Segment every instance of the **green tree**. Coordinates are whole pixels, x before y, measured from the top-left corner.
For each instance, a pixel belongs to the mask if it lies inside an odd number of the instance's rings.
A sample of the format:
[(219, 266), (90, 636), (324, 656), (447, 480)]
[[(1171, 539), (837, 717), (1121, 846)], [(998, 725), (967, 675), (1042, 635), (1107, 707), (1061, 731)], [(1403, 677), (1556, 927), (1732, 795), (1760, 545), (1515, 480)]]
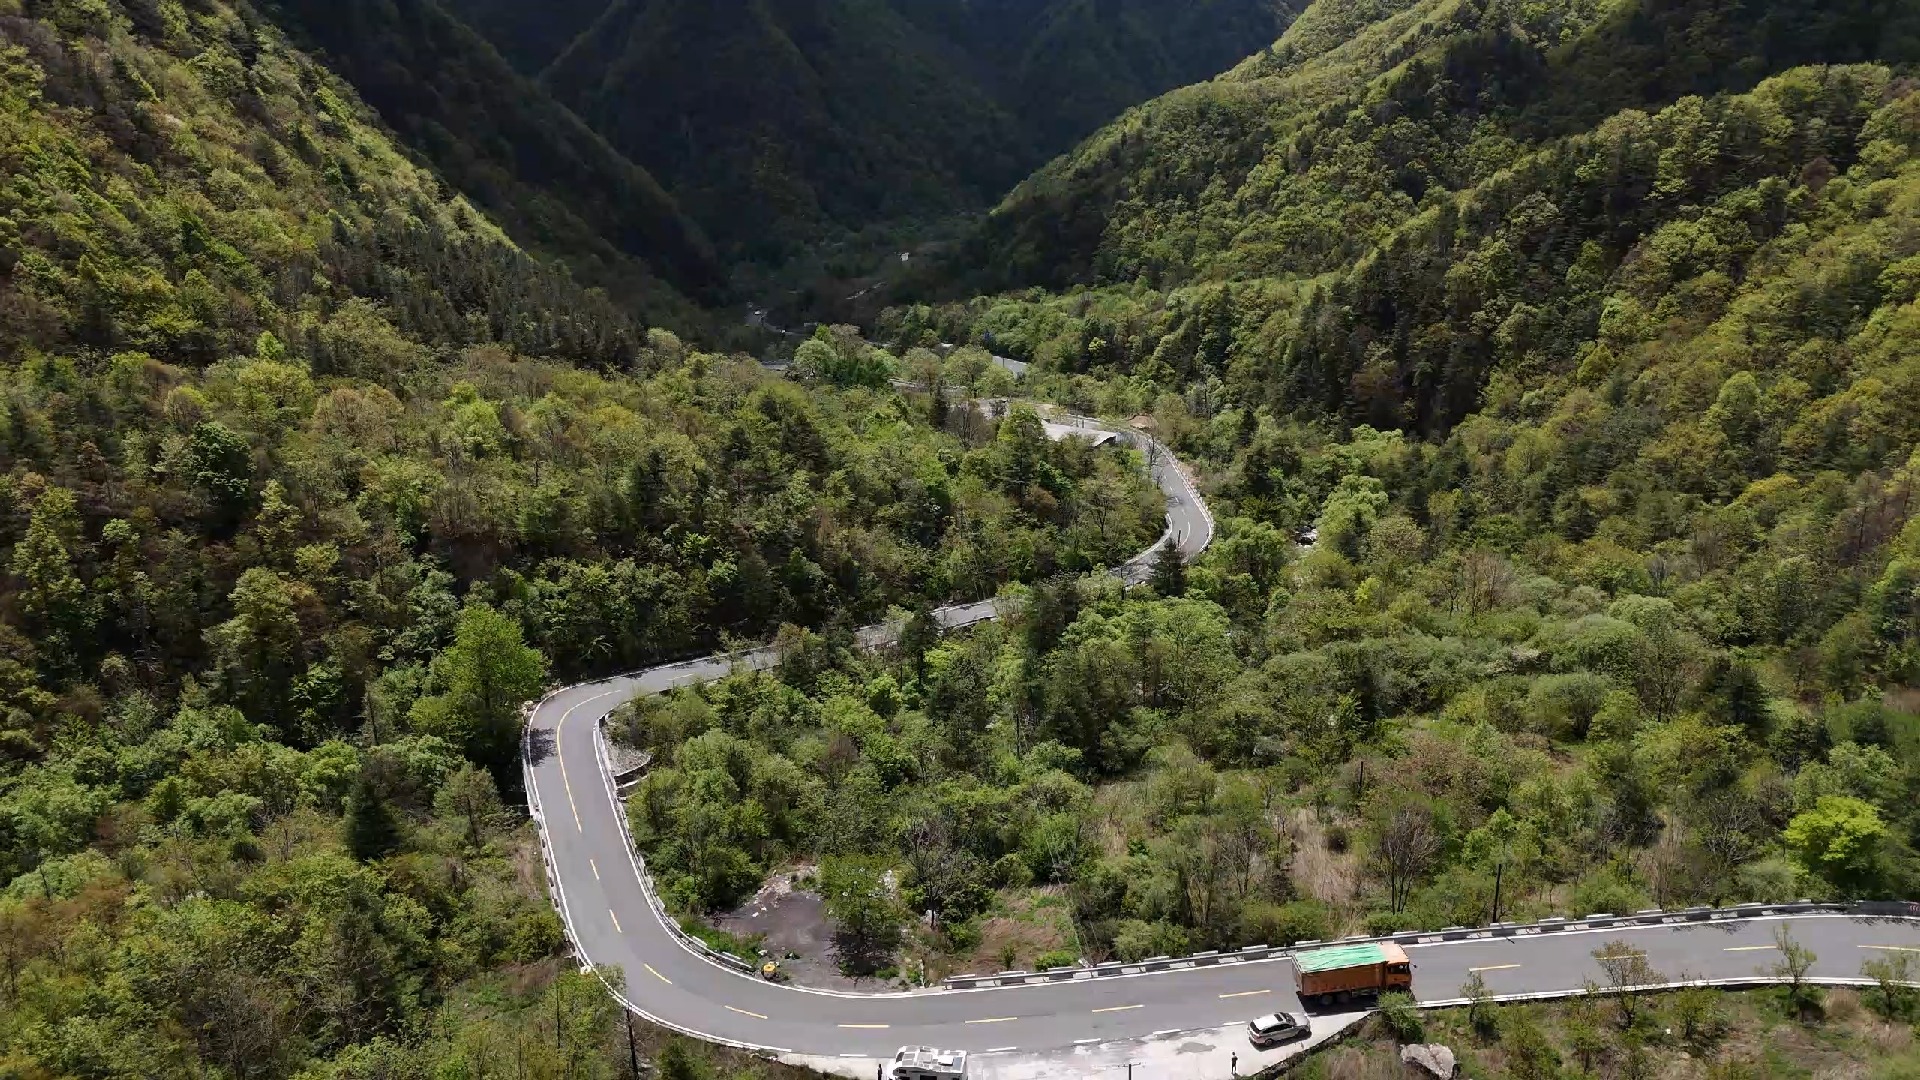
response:
[(1502, 896), (1508, 865), (1513, 856), (1515, 844), (1521, 838), (1520, 824), (1504, 806), (1495, 810), (1481, 827), (1468, 834), (1463, 846), (1468, 859), (1482, 867), (1492, 866), (1494, 881), (1489, 922), (1500, 921)]
[(1159, 546), (1153, 559), (1148, 583), (1157, 595), (1166, 598), (1182, 596), (1186, 590), (1186, 568), (1184, 559), (1177, 545), (1170, 538)]
[(1889, 950), (1864, 961), (1861, 966), (1861, 975), (1875, 982), (1879, 995), (1877, 1011), (1888, 1020), (1897, 1021), (1912, 1020), (1916, 996), (1914, 977), (1915, 954), (1907, 951)]
[(188, 479), (210, 499), (224, 525), (238, 521), (250, 500), (255, 467), (252, 447), (246, 437), (217, 421), (206, 421), (194, 428), (188, 448)]
[(1512, 1075), (1518, 1080), (1555, 1080), (1559, 1075), (1560, 1055), (1542, 1030), (1528, 1006), (1505, 1009), (1502, 1017), (1501, 1030), (1503, 1048), (1508, 1058)]
[(1720, 991), (1709, 987), (1687, 986), (1676, 991), (1672, 999), (1672, 1015), (1681, 1038), (1686, 1042), (1697, 1047), (1709, 1045), (1720, 1037), (1726, 1025), (1726, 1015)]
[(869, 974), (886, 965), (900, 940), (905, 914), (887, 882), (884, 864), (871, 858), (839, 857), (826, 860), (820, 869), (819, 886), (827, 914), (835, 926), (835, 937), (841, 968), (852, 974)]
[(1820, 795), (1813, 808), (1791, 818), (1781, 838), (1807, 872), (1828, 882), (1836, 889), (1863, 896), (1878, 887), (1883, 877), (1883, 848), (1889, 832), (1877, 809), (1865, 801), (1849, 796)]
[(1789, 1005), (1798, 1015), (1805, 1016), (1811, 1013), (1818, 1004), (1817, 991), (1806, 981), (1818, 958), (1814, 951), (1797, 940), (1788, 924), (1783, 923), (1776, 926), (1773, 936), (1776, 957), (1763, 973), (1784, 982)]
[(1711, 664), (1699, 690), (1700, 705), (1716, 722), (1745, 730), (1752, 738), (1764, 741), (1770, 726), (1771, 716), (1767, 694), (1752, 663), (1720, 657)]
[(482, 601), (470, 598), (456, 621), (453, 644), (434, 659), (433, 675), (443, 692), (421, 700), (413, 707), (414, 722), (425, 731), (457, 737), (467, 758), (489, 769), (501, 789), (514, 789), (518, 779), (518, 745), (523, 725), (520, 707), (540, 693), (546, 676), (546, 661), (539, 651), (525, 644), (520, 624)]
[(1605, 976), (1605, 987), (1612, 996), (1617, 1007), (1620, 1025), (1623, 1030), (1631, 1030), (1643, 1012), (1643, 999), (1636, 991), (1666, 983), (1665, 977), (1652, 967), (1644, 950), (1624, 940), (1612, 940), (1594, 950), (1591, 954)]
[(371, 778), (363, 775), (356, 782), (348, 799), (343, 827), (345, 840), (350, 853), (361, 862), (372, 861), (391, 853), (398, 848), (400, 841), (400, 826), (392, 808), (376, 788)]
[(44, 653), (52, 663), (63, 668), (70, 666), (81, 653), (92, 650), (89, 634), (98, 617), (97, 607), (75, 568), (74, 554), (80, 542), (80, 524), (73, 493), (61, 487), (46, 488), (35, 502), (26, 533), (14, 547), (8, 568), (19, 582), (18, 611), (27, 632), (41, 639)]
[(233, 617), (206, 632), (206, 638), (229, 699), (254, 722), (269, 724), (285, 732), (291, 704), (291, 687), (304, 669), (303, 636), (296, 609), (305, 587), (266, 567), (252, 567), (243, 572), (229, 598), (234, 610)]
[(504, 809), (491, 773), (464, 764), (443, 782), (435, 797), (435, 810), (439, 815), (459, 821), (463, 825), (465, 842), (469, 847), (478, 848), (503, 816)]
[(1460, 993), (1468, 1002), (1468, 1017), (1470, 1028), (1482, 1039), (1491, 1039), (1498, 1031), (1497, 1017), (1491, 1002), (1492, 994), (1482, 973), (1478, 971), (1470, 971), (1468, 977), (1460, 987)]

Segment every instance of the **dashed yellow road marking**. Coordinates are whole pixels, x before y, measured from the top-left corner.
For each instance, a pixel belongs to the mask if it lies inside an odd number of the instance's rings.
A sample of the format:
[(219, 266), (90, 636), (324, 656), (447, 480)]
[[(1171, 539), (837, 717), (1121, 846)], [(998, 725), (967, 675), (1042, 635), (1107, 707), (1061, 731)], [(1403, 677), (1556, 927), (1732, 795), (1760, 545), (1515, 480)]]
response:
[(1494, 965), (1475, 967), (1470, 967), (1469, 971), (1474, 973), (1481, 972), (1515, 969), (1522, 965), (1515, 963), (1509, 964)]
[(617, 915), (609, 908), (609, 916), (617, 933), (623, 933), (617, 918)]
[(1091, 1010), (1094, 1013), (1103, 1013), (1125, 1011), (1143, 1008), (1142, 1004), (1127, 1005), (1110, 1007), (1098, 1008)]
[(590, 857), (590, 866), (597, 881), (600, 879), (600, 872), (598, 871), (597, 862)]
[(730, 1005), (723, 1006), (730, 1011), (764, 1020), (769, 1019), (766, 1015), (751, 1011), (737, 1008)]
[(1891, 945), (1860, 945), (1859, 948), (1885, 951), (1906, 952), (1920, 953), (1920, 947), (1897, 946)]
[(841, 1024), (837, 1027), (844, 1029), (856, 1029), (879, 1030), (887, 1029), (890, 1025), (882, 1024)]
[(1742, 952), (1765, 951), (1775, 950), (1777, 946), (1769, 944), (1767, 945), (1760, 945), (1729, 947), (1723, 950), (1729, 952)]
[(565, 761), (561, 733), (566, 722), (570, 719), (574, 712), (587, 705), (618, 693), (620, 691), (609, 691), (576, 704), (565, 711), (554, 729), (554, 750), (562, 775), (563, 783), (571, 811), (576, 824), (577, 831), (584, 831), (571, 786), (570, 778)]
[(964, 1021), (967, 1024), (989, 1024), (1012, 1021), (1018, 1019), (1018, 1017), (997, 1017)]
[(649, 964), (643, 962), (643, 966), (650, 973), (664, 983), (671, 985), (671, 980), (668, 979)]
[(1266, 994), (1270, 992), (1268, 989), (1259, 989), (1232, 993), (1225, 993), (1217, 996), (1221, 999), (1227, 999)]

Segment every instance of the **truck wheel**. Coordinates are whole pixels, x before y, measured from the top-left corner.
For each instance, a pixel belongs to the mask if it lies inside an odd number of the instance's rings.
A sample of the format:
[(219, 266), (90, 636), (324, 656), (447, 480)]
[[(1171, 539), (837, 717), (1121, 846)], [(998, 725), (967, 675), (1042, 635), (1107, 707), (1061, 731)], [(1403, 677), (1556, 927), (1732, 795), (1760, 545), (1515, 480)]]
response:
[(1334, 1003), (1335, 997), (1332, 993), (1323, 993), (1317, 997), (1317, 1003), (1324, 1008), (1329, 1007)]

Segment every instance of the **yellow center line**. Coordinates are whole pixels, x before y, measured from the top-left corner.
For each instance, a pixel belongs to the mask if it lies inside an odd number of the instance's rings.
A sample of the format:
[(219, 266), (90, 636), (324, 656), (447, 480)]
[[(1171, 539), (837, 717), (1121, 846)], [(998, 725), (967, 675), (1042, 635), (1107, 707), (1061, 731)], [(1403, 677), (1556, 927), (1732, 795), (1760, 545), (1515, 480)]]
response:
[(1225, 993), (1217, 996), (1221, 999), (1227, 999), (1266, 994), (1270, 992), (1268, 989), (1259, 989), (1232, 993)]
[(1730, 952), (1770, 951), (1778, 947), (1770, 944), (1768, 945), (1761, 945), (1728, 947), (1722, 951)]
[(671, 980), (668, 979), (649, 964), (643, 962), (643, 966), (650, 973), (664, 983), (672, 985)]
[(597, 861), (590, 858), (590, 865), (596, 880), (600, 880), (600, 873), (597, 867)]
[(570, 778), (565, 761), (561, 733), (566, 722), (570, 719), (574, 712), (587, 705), (618, 693), (620, 691), (609, 691), (578, 703), (565, 711), (560, 721), (556, 724), (554, 736), (554, 750), (562, 775), (563, 783), (577, 831), (584, 831), (571, 787)]
[(1509, 964), (1493, 965), (1477, 967), (1470, 967), (1469, 971), (1474, 973), (1481, 972), (1515, 969), (1522, 965), (1515, 963)]
[(613, 925), (617, 933), (623, 933), (617, 918), (617, 915), (609, 908), (609, 915)]
[(837, 1027), (844, 1029), (856, 1029), (879, 1030), (887, 1029), (890, 1026), (886, 1024), (841, 1024)]
[(1124, 1011), (1143, 1008), (1143, 1004), (1134, 1004), (1121, 1006), (1098, 1008), (1091, 1010), (1094, 1013), (1102, 1013)]
[(1920, 953), (1920, 947), (1895, 946), (1891, 945), (1860, 945), (1859, 948), (1885, 951), (1906, 952), (1911, 952)]
[(1018, 1017), (998, 1017), (994, 1018), (988, 1018), (964, 1021), (967, 1024), (988, 1024), (1012, 1021), (1018, 1019)]
[(767, 1015), (742, 1009), (728, 1005), (724, 1007), (730, 1011), (764, 1020), (768, 1019)]

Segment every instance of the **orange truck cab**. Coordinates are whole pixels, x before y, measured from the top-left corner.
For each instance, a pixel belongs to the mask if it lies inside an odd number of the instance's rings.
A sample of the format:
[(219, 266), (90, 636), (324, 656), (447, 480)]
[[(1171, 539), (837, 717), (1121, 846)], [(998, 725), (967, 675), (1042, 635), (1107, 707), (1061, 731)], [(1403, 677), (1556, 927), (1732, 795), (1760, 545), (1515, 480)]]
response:
[(1295, 955), (1296, 990), (1302, 1001), (1325, 1007), (1361, 998), (1370, 998), (1389, 991), (1410, 991), (1412, 966), (1404, 950), (1393, 943), (1366, 943), (1317, 949)]

